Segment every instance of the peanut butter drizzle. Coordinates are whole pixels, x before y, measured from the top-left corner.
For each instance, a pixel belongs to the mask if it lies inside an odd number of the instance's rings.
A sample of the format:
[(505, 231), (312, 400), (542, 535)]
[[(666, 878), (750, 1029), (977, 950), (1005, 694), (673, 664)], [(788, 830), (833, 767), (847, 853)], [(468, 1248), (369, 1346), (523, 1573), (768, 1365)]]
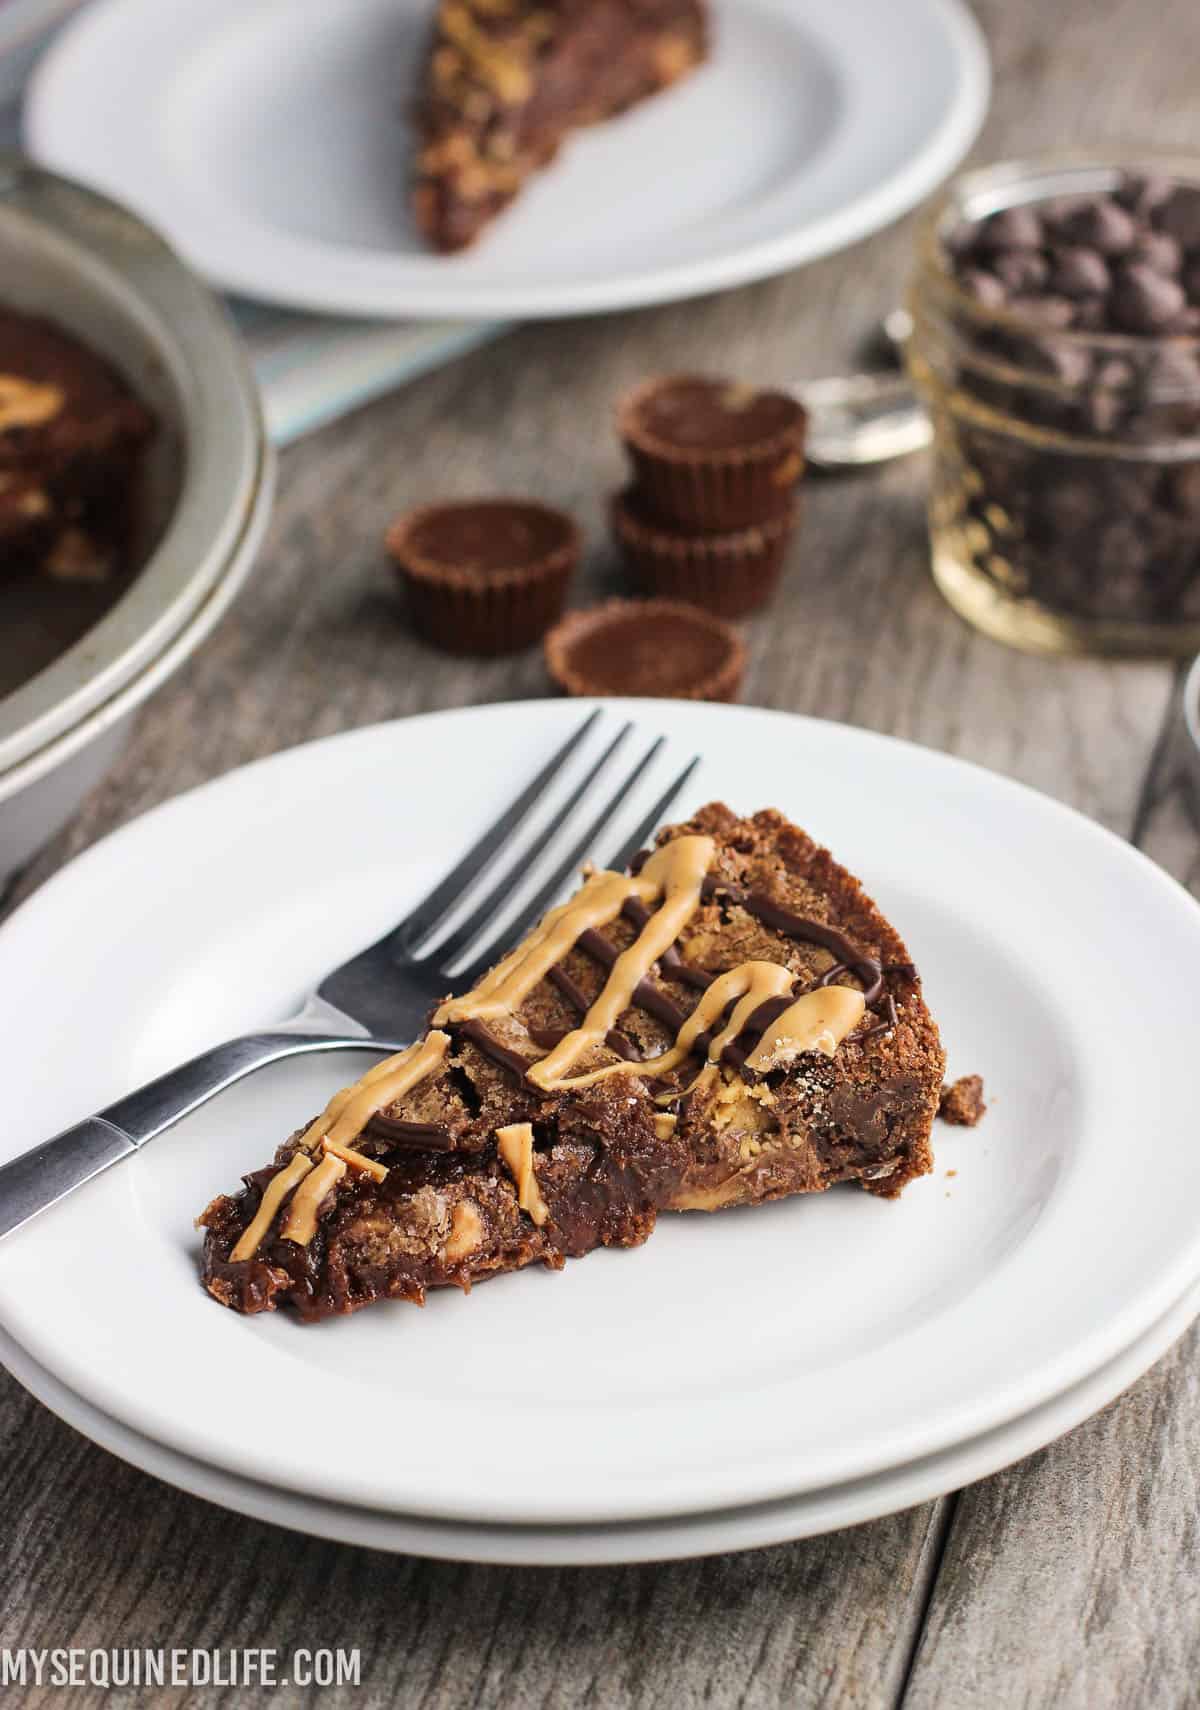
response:
[(378, 1063), (358, 1081), (336, 1093), (302, 1137), (300, 1145), (309, 1152), (324, 1141), (331, 1147), (348, 1147), (357, 1139), (371, 1118), (403, 1096), (440, 1067), (450, 1044), (449, 1035), (432, 1030), (424, 1040)]
[[(355, 1150), (353, 1144), (371, 1119), (438, 1069), (450, 1044), (449, 1035), (434, 1031), (420, 1042), (380, 1062), (355, 1083), (338, 1091), (300, 1139), (300, 1148), (289, 1165), (270, 1182), (254, 1218), (230, 1254), (232, 1263), (252, 1258), (265, 1237), (286, 1193), (312, 1170), (302, 1189), (297, 1191), (279, 1236), (307, 1246), (316, 1232), (318, 1207), (326, 1194), (352, 1167), (380, 1182), (387, 1178), (387, 1167)], [(321, 1156), (321, 1163), (312, 1171), (315, 1156)]]
[(795, 976), (781, 964), (759, 961), (743, 963), (714, 979), (677, 1035), (674, 1047), (659, 1056), (640, 1062), (611, 1064), (568, 1081), (559, 1081), (556, 1086), (567, 1089), (585, 1087), (616, 1074), (660, 1078), (682, 1065), (689, 1058), (697, 1041), (708, 1032), (732, 1001), (737, 1000), (728, 1024), (711, 1039), (707, 1052), (707, 1065), (715, 1070), (725, 1049), (743, 1031), (755, 1010), (769, 998), (791, 995)]
[(280, 1238), (291, 1240), (302, 1246), (308, 1245), (316, 1231), (319, 1209), (326, 1196), (347, 1173), (348, 1165), (336, 1156), (327, 1155), (305, 1177), (292, 1198), (286, 1218), (280, 1230)]
[[(614, 1008), (610, 995), (628, 986), (629, 993), (686, 922), (698, 904), (703, 878), (716, 847), (709, 837), (691, 836), (673, 840), (654, 853), (636, 877), (605, 871), (591, 872), (576, 895), (549, 912), (530, 936), (504, 957), (473, 991), (447, 1001), (434, 1013), (434, 1026), (512, 1014), (586, 931), (612, 923), (630, 897), (663, 904), (631, 947), (612, 969), (610, 979), (577, 1028), (529, 1073), (539, 1086), (550, 1084), (541, 1076), (557, 1074), (569, 1067), (586, 1044), (602, 1038), (613, 1021), (601, 1021), (601, 1015), (619, 1016), (630, 1005), (628, 995)], [(637, 977), (627, 982), (629, 968), (641, 964)]]
[(786, 1064), (802, 1053), (816, 1051), (831, 1057), (839, 1045), (862, 1020), (866, 1007), (864, 994), (859, 990), (841, 986), (830, 986), (812, 990), (802, 995), (771, 1024), (745, 1064), (752, 1072), (763, 1073)]
[(377, 1182), (382, 1182), (388, 1174), (388, 1168), (377, 1160), (370, 1158), (353, 1148), (326, 1138), (322, 1145), (326, 1154), (337, 1156), (349, 1166), (370, 1177)]
[(616, 959), (603, 988), (578, 1027), (568, 1034), (549, 1054), (527, 1071), (529, 1081), (548, 1091), (567, 1084), (565, 1077), (580, 1056), (600, 1042), (631, 1005), (635, 989), (652, 966), (673, 944), (699, 905), (702, 885), (715, 852), (714, 840), (706, 836), (683, 836), (664, 845), (649, 860), (636, 878), (621, 880), (617, 875), (597, 874), (590, 884), (617, 878), (619, 891), (614, 886), (609, 894), (616, 907), (605, 919), (567, 919), (563, 924), (570, 933), (569, 949), (585, 928), (609, 923), (632, 895), (645, 902), (662, 900), (631, 946)]
[(298, 1151), (286, 1166), (274, 1176), (265, 1189), (257, 1212), (230, 1253), (230, 1262), (242, 1262), (253, 1258), (266, 1235), (284, 1198), (313, 1168), (313, 1160), (305, 1151)]
[(533, 1162), (533, 1130), (529, 1121), (497, 1128), (496, 1137), (499, 1153), (514, 1179), (520, 1208), (529, 1214), (534, 1224), (540, 1227), (548, 1221), (549, 1211), (540, 1193)]

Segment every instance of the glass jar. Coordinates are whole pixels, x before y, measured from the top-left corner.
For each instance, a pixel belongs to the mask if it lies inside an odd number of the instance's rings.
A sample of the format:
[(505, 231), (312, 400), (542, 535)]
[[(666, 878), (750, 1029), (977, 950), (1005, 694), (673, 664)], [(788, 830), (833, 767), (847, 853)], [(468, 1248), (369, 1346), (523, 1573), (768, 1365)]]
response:
[[(910, 370), (935, 426), (929, 515), (934, 579), (958, 613), (992, 637), (1032, 651), (1180, 655), (1200, 650), (1200, 331), (1200, 309), (1183, 307), (1162, 334), (1087, 330), (1082, 308), (1050, 295), (993, 292), (1001, 301), (983, 301), (977, 273), (969, 289), (956, 260), (990, 214), (1032, 205), (1048, 231), (1098, 196), (1154, 185), (1200, 197), (1200, 163), (1158, 159), (1130, 161), (1075, 155), (1000, 165), (960, 176), (924, 224), (909, 303), (913, 326), (908, 348)], [(1185, 250), (1173, 239), (1192, 297), (1200, 296), (1200, 247)], [(1061, 251), (1041, 250), (1033, 272), (1061, 266)], [(1069, 311), (1075, 324), (1057, 324)]]

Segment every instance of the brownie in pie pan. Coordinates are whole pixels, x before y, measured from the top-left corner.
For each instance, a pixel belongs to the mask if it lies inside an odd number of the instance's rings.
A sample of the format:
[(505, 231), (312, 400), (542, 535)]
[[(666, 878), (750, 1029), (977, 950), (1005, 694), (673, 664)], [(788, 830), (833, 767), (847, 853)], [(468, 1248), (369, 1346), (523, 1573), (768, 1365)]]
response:
[(131, 536), (141, 454), (155, 427), (152, 415), (109, 364), (53, 321), (0, 306), (0, 575), (9, 578), (26, 571), (44, 572), (60, 581), (111, 582)]
[(471, 1284), (537, 1262), (554, 1269), (599, 1247), (633, 1247), (648, 1239), (661, 1212), (716, 1211), (852, 1183), (888, 1199), (932, 1167), (930, 1134), (942, 1087), (944, 1054), (906, 946), (855, 878), (805, 833), (771, 809), (745, 819), (716, 803), (668, 829), (622, 873), (590, 870), (573, 898), (556, 907), (470, 991), (435, 1004), (425, 1036), (339, 1092), (233, 1195), (217, 1196), (204, 1212), (203, 1284), (220, 1303), (248, 1314), (285, 1306), (309, 1322), (392, 1298), (421, 1303), (431, 1287)]

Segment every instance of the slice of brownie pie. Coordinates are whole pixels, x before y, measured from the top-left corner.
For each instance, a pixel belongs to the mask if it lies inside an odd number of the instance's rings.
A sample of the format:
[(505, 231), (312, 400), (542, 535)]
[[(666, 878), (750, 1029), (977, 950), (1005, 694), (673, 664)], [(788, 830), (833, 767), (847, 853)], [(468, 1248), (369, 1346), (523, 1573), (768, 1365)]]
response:
[(599, 1246), (634, 1246), (648, 1238), (661, 1211), (719, 1210), (854, 1181), (886, 1198), (932, 1167), (930, 1134), (941, 1090), (945, 1056), (905, 945), (855, 879), (822, 848), (772, 809), (743, 820), (718, 803), (664, 832), (628, 875), (590, 870), (576, 896), (551, 912), (469, 992), (441, 1003), (421, 1041), (373, 1068), (281, 1147), (271, 1165), (246, 1177), (242, 1193), (216, 1198), (205, 1211), (204, 1285), (221, 1303), (249, 1313), (287, 1305), (309, 1321), (392, 1297), (422, 1302), (429, 1287), (473, 1282), (538, 1261), (554, 1268)]
[(674, 82), (704, 59), (707, 49), (706, 0), (439, 0), (415, 118), (417, 142), (412, 199), (417, 226), (434, 247), (447, 253), (465, 247), (513, 200), (531, 174), (550, 162), (571, 130), (616, 114)]

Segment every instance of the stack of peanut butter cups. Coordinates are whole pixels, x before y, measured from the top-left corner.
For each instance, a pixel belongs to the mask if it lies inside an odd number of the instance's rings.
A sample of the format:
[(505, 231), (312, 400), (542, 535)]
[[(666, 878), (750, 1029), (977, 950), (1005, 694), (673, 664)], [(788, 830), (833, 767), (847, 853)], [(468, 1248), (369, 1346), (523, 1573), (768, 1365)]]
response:
[(649, 379), (619, 405), (617, 426), (632, 466), (633, 482), (611, 500), (612, 531), (641, 593), (687, 602), (723, 617), (741, 617), (765, 605), (777, 587), (799, 516), (798, 484), (804, 469), (805, 412), (797, 401), (787, 394), (702, 375)]

